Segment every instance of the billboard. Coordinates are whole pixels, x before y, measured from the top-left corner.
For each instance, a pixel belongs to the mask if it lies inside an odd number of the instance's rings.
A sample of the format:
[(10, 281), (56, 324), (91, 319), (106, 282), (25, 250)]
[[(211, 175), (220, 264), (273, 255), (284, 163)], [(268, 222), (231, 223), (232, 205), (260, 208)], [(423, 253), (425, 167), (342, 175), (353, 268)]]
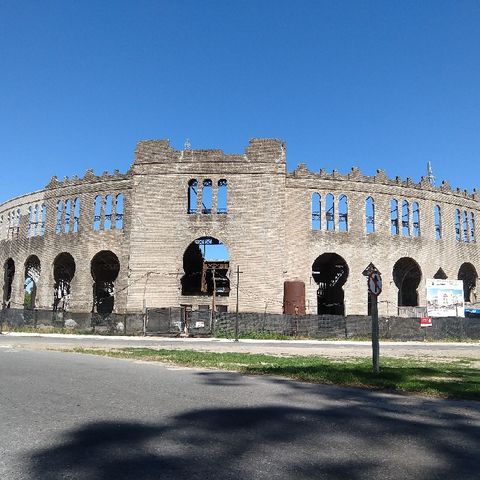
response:
[(464, 301), (463, 280), (437, 279), (427, 279), (426, 283), (427, 297), (427, 315), (431, 317), (448, 317), (453, 316), (464, 317)]

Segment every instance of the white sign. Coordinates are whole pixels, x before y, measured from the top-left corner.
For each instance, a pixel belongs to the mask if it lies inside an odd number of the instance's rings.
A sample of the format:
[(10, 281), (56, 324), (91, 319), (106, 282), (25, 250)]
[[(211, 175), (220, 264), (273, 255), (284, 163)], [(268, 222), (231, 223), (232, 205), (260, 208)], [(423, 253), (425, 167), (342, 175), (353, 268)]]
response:
[(205, 322), (203, 321), (196, 321), (195, 326), (195, 328), (204, 328), (205, 324)]
[(372, 271), (369, 276), (368, 281), (368, 285), (369, 291), (373, 294), (377, 296), (382, 292), (382, 281), (380, 273), (377, 271)]
[(459, 280), (441, 279), (427, 279), (426, 283), (427, 301), (427, 316), (432, 317), (464, 317), (464, 300), (463, 281)]

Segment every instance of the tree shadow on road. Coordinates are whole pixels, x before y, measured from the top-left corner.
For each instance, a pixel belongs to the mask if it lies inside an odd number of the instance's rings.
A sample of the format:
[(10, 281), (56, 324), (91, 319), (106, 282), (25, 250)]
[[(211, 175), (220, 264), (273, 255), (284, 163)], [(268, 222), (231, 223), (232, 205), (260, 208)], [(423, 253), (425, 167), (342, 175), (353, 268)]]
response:
[[(480, 465), (478, 454), (480, 438), (479, 427), (467, 416), (449, 415), (450, 409), (437, 404), (437, 410), (423, 417), (398, 413), (394, 405), (384, 400), (385, 408), (376, 408), (368, 396), (358, 398), (354, 408), (351, 403), (327, 402), (320, 408), (303, 408), (273, 405), (257, 407), (200, 409), (187, 411), (179, 415), (165, 418), (161, 423), (119, 422), (111, 421), (88, 423), (60, 435), (56, 445), (33, 453), (27, 458), (32, 480), (80, 479), (84, 480), (223, 479), (343, 479), (355, 480), (377, 478), (429, 480), (441, 478), (477, 479)], [(447, 426), (442, 420), (448, 418)]]

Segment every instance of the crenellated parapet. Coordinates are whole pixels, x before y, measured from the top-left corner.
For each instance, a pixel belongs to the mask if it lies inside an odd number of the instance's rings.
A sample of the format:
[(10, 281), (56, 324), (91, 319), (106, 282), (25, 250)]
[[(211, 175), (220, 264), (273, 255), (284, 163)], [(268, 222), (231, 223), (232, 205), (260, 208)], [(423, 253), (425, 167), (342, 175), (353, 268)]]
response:
[(62, 180), (58, 180), (57, 176), (52, 176), (50, 182), (46, 185), (45, 190), (51, 190), (66, 187), (72, 187), (90, 184), (94, 183), (110, 181), (127, 180), (131, 178), (131, 168), (126, 173), (122, 174), (119, 170), (115, 169), (111, 175), (107, 170), (101, 175), (95, 175), (92, 169), (87, 169), (82, 179), (75, 175), (70, 178), (66, 175)]
[(368, 176), (363, 174), (358, 167), (352, 167), (350, 172), (346, 174), (341, 174), (335, 169), (330, 173), (321, 168), (318, 173), (312, 172), (304, 163), (300, 163), (292, 172), (287, 174), (287, 178), (294, 180), (296, 179), (309, 180), (325, 180), (343, 182), (355, 182), (361, 184), (374, 184), (395, 187), (403, 187), (421, 191), (442, 193), (452, 195), (466, 199), (476, 201), (480, 201), (479, 192), (475, 188), (472, 193), (459, 188), (453, 189), (447, 181), (443, 180), (439, 186), (432, 185), (427, 177), (422, 176), (420, 182), (415, 182), (410, 176), (403, 180), (401, 177), (389, 178), (382, 169), (378, 169), (374, 176)]

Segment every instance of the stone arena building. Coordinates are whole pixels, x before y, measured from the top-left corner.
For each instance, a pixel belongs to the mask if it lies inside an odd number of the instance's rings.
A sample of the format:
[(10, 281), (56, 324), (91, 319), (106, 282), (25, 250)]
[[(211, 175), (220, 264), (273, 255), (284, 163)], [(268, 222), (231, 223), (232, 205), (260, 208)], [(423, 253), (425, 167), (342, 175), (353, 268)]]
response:
[(53, 178), (44, 189), (9, 200), (0, 205), (0, 287), (3, 294), (3, 308), (49, 309), (75, 312), (124, 313), (142, 312), (145, 307), (178, 307), (235, 311), (237, 303), (241, 312), (294, 313), (367, 314), (369, 306), (364, 269), (372, 261), (383, 276), (383, 291), (379, 298), (379, 312), (381, 316), (397, 315), (399, 307), (425, 306), (425, 279), (429, 278), (463, 279), (465, 301), (475, 303), (480, 258), (475, 227), (480, 208), (480, 193), (452, 190), (446, 181), (436, 188), (427, 176), (417, 184), (410, 179), (389, 179), (381, 169), (371, 178), (354, 168), (347, 174), (309, 171), (303, 163), (290, 173), (286, 169), (286, 150), (284, 142), (273, 139), (252, 139), (243, 154), (226, 154), (220, 150), (174, 150), (166, 140), (139, 141), (130, 171), (96, 176), (88, 169), (83, 178)]

